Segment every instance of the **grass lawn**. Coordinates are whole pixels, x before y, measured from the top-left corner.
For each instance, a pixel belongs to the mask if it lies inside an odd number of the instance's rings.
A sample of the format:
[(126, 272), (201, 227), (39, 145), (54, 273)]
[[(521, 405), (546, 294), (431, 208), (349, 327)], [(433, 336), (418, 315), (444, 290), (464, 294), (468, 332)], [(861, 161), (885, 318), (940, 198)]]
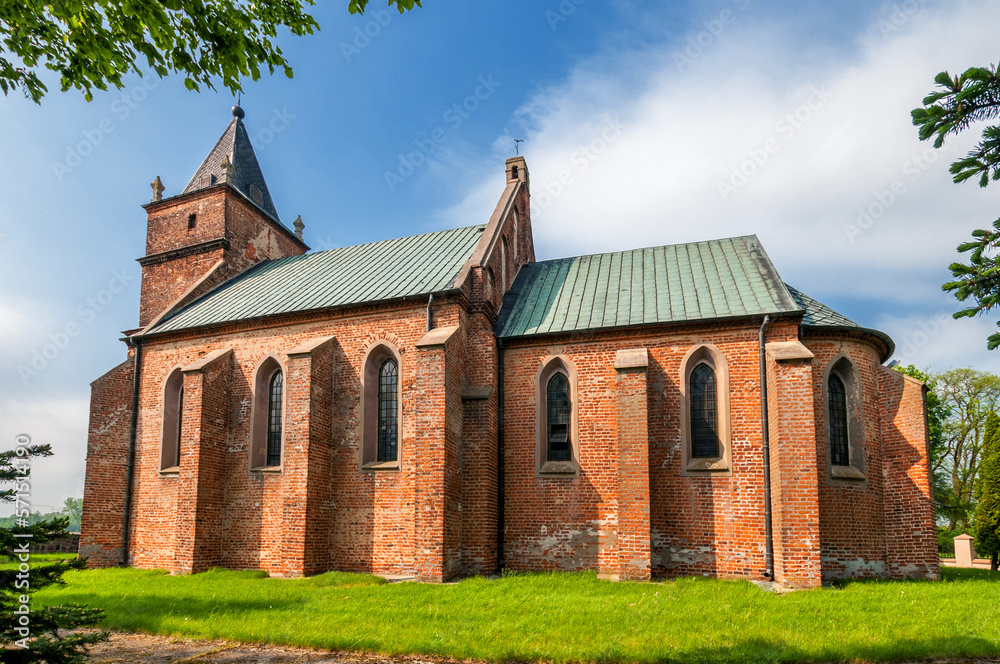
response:
[(838, 587), (778, 595), (763, 592), (748, 582), (688, 578), (652, 583), (615, 583), (598, 580), (593, 573), (515, 575), (492, 581), (476, 577), (452, 585), (388, 584), (373, 576), (335, 573), (299, 580), (270, 579), (262, 572), (215, 571), (177, 578), (158, 571), (111, 569), (68, 573), (66, 586), (41, 591), (36, 599), (46, 604), (77, 602), (106, 609), (108, 628), (165, 634), (388, 653), (415, 653), (492, 660), (680, 662), (717, 661), (748, 662), (883, 660), (1000, 655), (1000, 575), (988, 571), (944, 569), (944, 582), (851, 582)]

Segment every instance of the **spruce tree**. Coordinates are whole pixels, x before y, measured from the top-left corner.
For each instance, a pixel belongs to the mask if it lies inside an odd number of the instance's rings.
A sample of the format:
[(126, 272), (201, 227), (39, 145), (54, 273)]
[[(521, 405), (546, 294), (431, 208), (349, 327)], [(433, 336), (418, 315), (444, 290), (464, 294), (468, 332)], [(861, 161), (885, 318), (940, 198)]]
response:
[(979, 467), (977, 490), (978, 503), (974, 515), (975, 533), (977, 553), (991, 557), (991, 569), (997, 572), (1000, 553), (1000, 420), (996, 413), (991, 413), (987, 420), (983, 446), (983, 452)]
[[(61, 578), (66, 571), (84, 569), (87, 559), (79, 558), (47, 564), (35, 564), (31, 559), (30, 547), (67, 536), (68, 517), (57, 517), (29, 525), (27, 517), (11, 528), (0, 528), (0, 558), (17, 564), (14, 569), (0, 571), (0, 610), (4, 618), (0, 631), (0, 645), (4, 650), (1, 659), (5, 664), (77, 664), (85, 661), (87, 646), (108, 638), (105, 632), (83, 633), (68, 631), (97, 625), (103, 617), (103, 611), (73, 604), (57, 607), (41, 607), (33, 600), (34, 593), (47, 586), (64, 583)], [(32, 445), (27, 436), (19, 437), (18, 448), (0, 453), (0, 485), (14, 485), (0, 491), (0, 502), (15, 503), (15, 515), (27, 515), (30, 486), (30, 459), (52, 455), (50, 445)]]

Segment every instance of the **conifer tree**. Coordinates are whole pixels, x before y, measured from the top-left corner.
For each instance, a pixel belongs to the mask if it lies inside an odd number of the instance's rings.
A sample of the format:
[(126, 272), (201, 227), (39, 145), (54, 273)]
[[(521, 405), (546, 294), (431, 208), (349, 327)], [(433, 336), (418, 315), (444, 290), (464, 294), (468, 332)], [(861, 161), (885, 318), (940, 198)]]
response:
[(979, 468), (979, 476), (977, 488), (977, 505), (974, 517), (977, 554), (991, 556), (991, 570), (997, 571), (1000, 554), (1000, 417), (995, 413), (991, 413), (987, 420), (983, 454)]
[[(104, 615), (102, 611), (73, 604), (57, 607), (42, 607), (33, 601), (34, 592), (47, 586), (64, 583), (61, 578), (66, 571), (85, 568), (86, 558), (80, 558), (48, 564), (34, 564), (31, 560), (30, 547), (67, 536), (68, 517), (58, 517), (29, 525), (27, 519), (12, 528), (0, 528), (0, 559), (16, 562), (18, 566), (10, 570), (0, 570), (0, 611), (3, 617), (0, 626), (0, 645), (3, 649), (1, 660), (6, 664), (77, 664), (85, 661), (87, 646), (108, 638), (105, 632), (76, 633), (67, 631), (97, 625)], [(0, 491), (0, 502), (15, 503), (18, 509), (29, 486), (30, 470), (29, 463), (32, 458), (52, 456), (50, 445), (32, 445), (29, 441), (14, 450), (0, 452), (0, 485), (13, 485)]]

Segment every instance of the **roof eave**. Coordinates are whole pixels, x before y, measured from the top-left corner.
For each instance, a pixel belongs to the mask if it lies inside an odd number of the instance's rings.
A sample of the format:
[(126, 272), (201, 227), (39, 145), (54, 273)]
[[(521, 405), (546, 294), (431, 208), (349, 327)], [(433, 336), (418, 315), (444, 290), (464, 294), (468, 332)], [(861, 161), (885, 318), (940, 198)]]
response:
[(737, 316), (730, 316), (681, 320), (646, 322), (634, 324), (551, 331), (507, 336), (495, 330), (497, 336), (505, 341), (509, 341), (586, 333), (596, 333), (639, 329), (644, 328), (663, 328), (675, 326), (710, 324), (724, 322), (757, 321), (762, 320), (765, 316), (795, 318), (800, 320), (805, 310), (778, 310)]
[[(201, 331), (209, 331), (213, 329), (239, 323), (258, 323), (272, 319), (281, 319), (291, 316), (325, 313), (334, 313), (347, 309), (405, 302), (409, 300), (425, 299), (432, 295), (437, 296), (462, 293), (462, 288), (449, 287), (450, 288), (392, 298), (341, 304), (336, 306), (279, 313), (261, 316), (229, 320), (161, 331), (154, 329), (141, 334), (144, 339), (165, 337), (172, 334), (189, 333)], [(169, 319), (163, 323), (169, 323)]]

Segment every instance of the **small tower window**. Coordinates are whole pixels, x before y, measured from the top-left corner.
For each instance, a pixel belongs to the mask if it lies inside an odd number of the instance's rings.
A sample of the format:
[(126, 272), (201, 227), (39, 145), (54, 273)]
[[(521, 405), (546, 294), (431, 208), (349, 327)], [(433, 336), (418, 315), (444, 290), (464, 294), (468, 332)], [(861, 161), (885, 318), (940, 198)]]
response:
[(188, 230), (192, 230), (196, 228), (197, 219), (196, 218), (196, 214), (190, 214), (188, 217), (188, 225), (187, 223)]
[(512, 167), (511, 173), (512, 175), (512, 179), (518, 179), (519, 167), (515, 165), (513, 166)]
[(257, 187), (251, 184), (250, 191), (250, 196), (252, 201), (260, 206), (262, 203), (262, 195), (261, 190)]

